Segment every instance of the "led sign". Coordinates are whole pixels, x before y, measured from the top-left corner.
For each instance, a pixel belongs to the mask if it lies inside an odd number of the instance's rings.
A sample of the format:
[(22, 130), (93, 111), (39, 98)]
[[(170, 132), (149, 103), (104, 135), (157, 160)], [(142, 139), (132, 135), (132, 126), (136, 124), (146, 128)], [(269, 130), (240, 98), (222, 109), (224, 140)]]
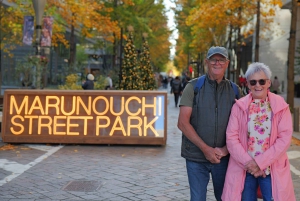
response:
[(166, 108), (167, 103), (166, 92), (148, 91), (96, 91), (98, 90), (84, 91), (50, 90), (5, 90), (4, 97), (2, 131), (2, 138), (4, 142), (49, 143), (69, 143), (114, 144), (166, 144)]

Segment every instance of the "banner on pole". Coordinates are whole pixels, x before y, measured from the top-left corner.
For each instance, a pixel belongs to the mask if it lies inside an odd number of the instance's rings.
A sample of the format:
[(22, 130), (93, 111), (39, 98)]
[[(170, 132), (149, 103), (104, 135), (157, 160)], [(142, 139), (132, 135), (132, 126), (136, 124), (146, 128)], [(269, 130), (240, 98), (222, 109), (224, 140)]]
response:
[(33, 36), (34, 30), (34, 17), (32, 16), (24, 16), (23, 29), (23, 40), (22, 38), (23, 44), (28, 45), (32, 45)]
[(42, 36), (41, 39), (41, 46), (46, 47), (52, 46), (51, 45), (52, 29), (53, 21), (53, 17), (46, 16), (48, 17), (44, 17), (43, 20)]

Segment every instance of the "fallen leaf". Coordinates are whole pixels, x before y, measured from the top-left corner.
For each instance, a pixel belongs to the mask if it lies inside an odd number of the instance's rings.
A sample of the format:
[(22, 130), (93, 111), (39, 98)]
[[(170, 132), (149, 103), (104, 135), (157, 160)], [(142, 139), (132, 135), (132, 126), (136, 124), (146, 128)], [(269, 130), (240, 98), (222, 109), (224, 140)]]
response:
[(11, 150), (15, 149), (15, 146), (14, 146), (10, 144), (7, 144), (5, 145), (1, 147), (0, 146), (0, 150)]
[(298, 146), (300, 146), (300, 140), (298, 140), (298, 139), (293, 137), (292, 139), (292, 143)]

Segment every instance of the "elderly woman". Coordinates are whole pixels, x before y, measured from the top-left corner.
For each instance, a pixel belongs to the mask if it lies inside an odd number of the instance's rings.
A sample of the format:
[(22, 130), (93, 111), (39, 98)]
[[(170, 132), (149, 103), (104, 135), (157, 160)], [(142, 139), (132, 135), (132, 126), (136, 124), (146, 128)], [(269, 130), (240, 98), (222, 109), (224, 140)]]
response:
[(257, 201), (257, 191), (259, 185), (264, 201), (286, 201), (296, 201), (290, 170), (290, 164), (286, 152), (290, 145), (293, 130), (290, 110), (288, 105), (283, 98), (273, 93), (269, 92), (271, 73), (269, 67), (262, 63), (253, 63), (249, 66), (245, 75), (250, 93), (237, 101), (232, 108), (231, 114), (227, 129), (226, 136), (227, 147), (230, 154), (230, 160), (226, 175), (225, 183), (222, 196), (222, 201)]

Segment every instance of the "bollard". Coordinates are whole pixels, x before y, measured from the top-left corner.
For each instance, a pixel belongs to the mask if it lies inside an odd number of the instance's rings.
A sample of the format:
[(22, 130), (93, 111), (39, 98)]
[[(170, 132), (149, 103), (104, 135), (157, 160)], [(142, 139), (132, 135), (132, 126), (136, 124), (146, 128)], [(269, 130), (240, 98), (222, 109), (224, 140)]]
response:
[(293, 120), (294, 130), (295, 132), (299, 132), (299, 107), (295, 107), (297, 108), (294, 108), (293, 118), (294, 122)]

